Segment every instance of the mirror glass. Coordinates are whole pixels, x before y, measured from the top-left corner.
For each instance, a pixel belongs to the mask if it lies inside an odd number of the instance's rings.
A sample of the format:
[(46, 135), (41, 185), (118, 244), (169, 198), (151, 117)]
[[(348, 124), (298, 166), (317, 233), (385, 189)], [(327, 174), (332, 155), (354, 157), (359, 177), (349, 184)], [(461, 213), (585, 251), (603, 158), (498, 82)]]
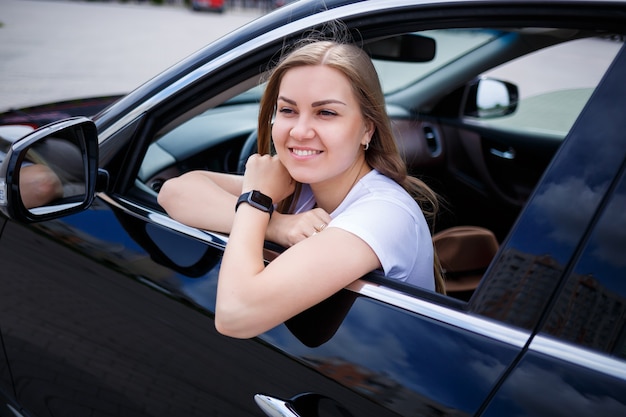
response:
[(33, 214), (39, 215), (54, 211), (78, 206), (86, 199), (86, 175), (81, 148), (81, 143), (74, 133), (74, 129), (67, 129), (59, 132), (59, 136), (52, 136), (31, 145), (26, 152), (19, 169), (19, 188), (21, 200), (25, 208)]
[(511, 84), (498, 80), (487, 78), (479, 80), (476, 92), (476, 117), (496, 117), (505, 116), (513, 112), (517, 104), (516, 101), (515, 87)]
[(480, 116), (486, 116), (495, 111), (497, 112), (507, 108), (510, 106), (510, 99), (508, 91), (505, 84), (499, 81), (490, 79), (482, 79), (478, 85), (477, 96), (477, 104)]

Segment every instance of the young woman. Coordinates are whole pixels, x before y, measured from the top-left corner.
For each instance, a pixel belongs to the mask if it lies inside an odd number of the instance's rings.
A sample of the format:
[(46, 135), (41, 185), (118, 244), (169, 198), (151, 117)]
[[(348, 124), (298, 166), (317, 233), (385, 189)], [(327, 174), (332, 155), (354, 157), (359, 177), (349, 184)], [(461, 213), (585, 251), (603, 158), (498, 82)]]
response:
[[(357, 46), (326, 41), (317, 41), (303, 45), (283, 58), (270, 75), (260, 107), (259, 124), (259, 153), (250, 157), (243, 176), (203, 172), (192, 172), (166, 182), (159, 195), (159, 202), (174, 219), (196, 227), (230, 233), (219, 275), (215, 323), (218, 331), (229, 336), (245, 338), (260, 334), (327, 298), (369, 272), (380, 268), (388, 277), (428, 289), (443, 291), (441, 276), (433, 250), (431, 235), (424, 213), (434, 217), (438, 199), (423, 182), (408, 176), (392, 135), (381, 86), (369, 56)], [(263, 259), (263, 245), (266, 238), (289, 248), (266, 266)], [(271, 156), (272, 140), (276, 155)]]

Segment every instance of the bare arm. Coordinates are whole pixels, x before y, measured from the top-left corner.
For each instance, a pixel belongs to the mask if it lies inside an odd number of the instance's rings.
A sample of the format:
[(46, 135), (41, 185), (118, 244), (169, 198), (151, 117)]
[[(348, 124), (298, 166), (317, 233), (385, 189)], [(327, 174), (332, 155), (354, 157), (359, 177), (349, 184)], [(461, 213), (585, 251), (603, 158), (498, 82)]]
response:
[[(223, 233), (231, 233), (234, 216), (234, 208), (238, 197), (242, 192), (243, 176), (206, 171), (193, 171), (166, 181), (159, 193), (158, 201), (171, 217), (184, 224), (206, 230), (211, 230)], [(265, 239), (285, 247), (289, 247), (310, 236), (322, 225), (328, 224), (332, 218), (323, 210), (318, 208), (295, 216), (274, 212), (266, 232)]]
[[(380, 266), (377, 256), (365, 242), (349, 232), (331, 227), (315, 234), (311, 234), (285, 251), (266, 267), (263, 258), (263, 246), (270, 219), (269, 214), (243, 203), (234, 216), (234, 221), (219, 273), (215, 321), (216, 328), (223, 334), (241, 338), (253, 337), (275, 326), (327, 298), (357, 279)], [(293, 181), (277, 158), (265, 156), (252, 158), (248, 162), (251, 174), (244, 177), (243, 190), (258, 189), (276, 201), (293, 191)]]
[(32, 208), (45, 205), (58, 198), (63, 197), (63, 186), (61, 181), (54, 171), (45, 165), (37, 164), (21, 167), (19, 184), (22, 201), (26, 208)]
[(243, 177), (239, 175), (221, 173), (206, 171), (193, 171), (167, 181), (163, 185), (158, 196), (158, 202), (167, 212), (174, 219), (190, 226), (225, 233), (230, 233), (234, 216), (234, 208), (238, 197), (242, 192)]
[(220, 269), (218, 284), (215, 321), (216, 328), (221, 333), (232, 337), (245, 338), (257, 336), (329, 297), (367, 273), (380, 267), (379, 260), (371, 248), (360, 238), (344, 230), (330, 227), (292, 246), (265, 267), (262, 255), (263, 239), (269, 215), (245, 204), (238, 211)]

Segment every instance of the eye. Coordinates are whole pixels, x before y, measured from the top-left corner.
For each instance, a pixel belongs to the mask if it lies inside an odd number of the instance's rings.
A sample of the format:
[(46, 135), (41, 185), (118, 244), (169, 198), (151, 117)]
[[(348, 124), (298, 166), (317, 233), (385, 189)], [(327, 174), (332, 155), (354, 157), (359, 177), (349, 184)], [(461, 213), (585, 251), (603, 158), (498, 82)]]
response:
[(322, 116), (336, 116), (337, 114), (337, 113), (331, 110), (320, 110), (319, 113)]
[(287, 114), (287, 115), (295, 113), (295, 112), (292, 108), (288, 107), (280, 107), (278, 110), (278, 112), (283, 114)]

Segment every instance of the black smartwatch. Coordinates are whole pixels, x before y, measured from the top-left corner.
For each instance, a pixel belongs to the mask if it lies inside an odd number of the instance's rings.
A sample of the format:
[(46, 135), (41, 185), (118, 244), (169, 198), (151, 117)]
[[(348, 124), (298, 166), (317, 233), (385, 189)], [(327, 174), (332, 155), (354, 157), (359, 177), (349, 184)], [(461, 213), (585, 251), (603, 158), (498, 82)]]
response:
[(271, 198), (257, 190), (254, 190), (243, 194), (239, 197), (235, 208), (235, 212), (241, 203), (246, 203), (262, 211), (267, 212), (271, 216), (274, 209), (273, 203)]

